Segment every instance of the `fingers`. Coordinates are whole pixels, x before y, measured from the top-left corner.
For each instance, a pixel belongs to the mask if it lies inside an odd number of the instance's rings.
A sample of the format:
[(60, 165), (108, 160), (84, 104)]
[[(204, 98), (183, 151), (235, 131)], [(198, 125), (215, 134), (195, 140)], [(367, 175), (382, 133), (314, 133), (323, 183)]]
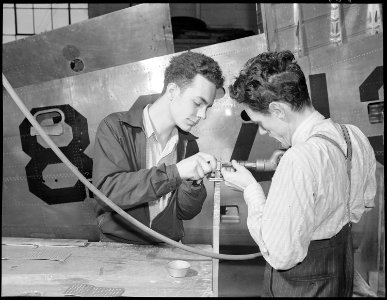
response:
[(215, 171), (216, 169), (217, 163), (216, 159), (213, 155), (206, 153), (200, 152), (196, 154), (198, 155), (197, 156), (202, 158), (205, 162), (211, 166), (211, 171)]
[[(206, 153), (200, 152), (187, 159), (187, 170), (191, 170), (186, 172), (187, 174), (187, 178), (191, 178), (195, 177), (194, 180), (204, 178), (208, 174), (210, 174), (216, 171), (217, 163), (216, 159), (213, 155)], [(225, 180), (235, 180), (239, 175), (234, 173), (238, 172), (240, 176), (241, 175), (246, 173), (250, 173), (244, 166), (239, 164), (236, 160), (232, 160), (231, 163), (232, 166), (226, 167), (222, 167), (221, 172)]]
[(203, 153), (198, 153), (194, 155), (182, 160), (176, 164), (176, 166), (181, 177), (183, 179), (195, 180), (204, 178), (206, 174), (210, 173), (216, 170), (216, 161), (215, 157), (209, 154)]
[(227, 171), (233, 173), (237, 171), (232, 167), (226, 167), (226, 169)]
[(235, 160), (231, 160), (233, 161), (231, 162), (234, 169), (238, 172), (246, 173), (250, 173), (251, 175), (251, 173), (247, 168), (240, 164)]
[[(212, 167), (203, 157), (199, 155), (198, 157), (197, 155), (197, 161), (199, 166), (201, 166), (201, 168), (204, 173), (205, 174), (209, 173), (213, 171)], [(204, 178), (204, 175), (203, 176)]]
[(231, 162), (234, 169), (238, 171), (242, 169), (240, 168), (242, 168), (244, 167), (240, 165), (236, 160), (232, 160)]
[(225, 181), (225, 185), (231, 189), (235, 191), (241, 191), (241, 187), (240, 189), (239, 187), (235, 185), (230, 182)]
[(233, 176), (235, 176), (234, 173), (235, 175), (235, 170), (228, 170), (228, 168), (224, 168), (224, 166), (221, 170), (221, 173), (226, 184), (229, 184), (231, 180), (232, 182), (233, 180)]
[(198, 178), (194, 178), (194, 180), (202, 179), (205, 175), (205, 173), (202, 167), (200, 167), (202, 166), (198, 164), (196, 167), (196, 172), (199, 177)]
[(221, 172), (225, 180), (227, 180), (231, 174), (236, 172), (236, 169), (233, 167), (222, 167), (221, 170)]

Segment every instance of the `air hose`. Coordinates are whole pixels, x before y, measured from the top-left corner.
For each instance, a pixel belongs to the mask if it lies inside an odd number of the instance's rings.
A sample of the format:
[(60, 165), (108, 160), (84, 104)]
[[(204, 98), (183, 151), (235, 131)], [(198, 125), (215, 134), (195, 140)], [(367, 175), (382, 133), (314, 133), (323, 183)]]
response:
[(2, 74), (3, 85), (13, 100), (25, 116), (34, 127), (43, 139), (50, 147), (59, 158), (79, 179), (82, 183), (96, 195), (106, 204), (126, 220), (141, 230), (154, 237), (172, 246), (203, 256), (227, 260), (244, 260), (253, 259), (262, 255), (260, 252), (251, 254), (241, 255), (231, 255), (214, 253), (194, 248), (168, 238), (155, 231), (133, 218), (99, 191), (94, 185), (89, 182), (67, 158), (49, 137), (41, 127), (21, 100), (12, 87), (3, 73)]

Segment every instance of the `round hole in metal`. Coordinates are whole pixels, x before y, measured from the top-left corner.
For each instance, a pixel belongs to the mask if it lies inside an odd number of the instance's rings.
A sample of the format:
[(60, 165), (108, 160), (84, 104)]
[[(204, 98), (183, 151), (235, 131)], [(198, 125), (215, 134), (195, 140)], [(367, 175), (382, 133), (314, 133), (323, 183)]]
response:
[(84, 68), (84, 64), (82, 60), (78, 58), (75, 59), (70, 62), (70, 66), (73, 71), (77, 72), (81, 72)]

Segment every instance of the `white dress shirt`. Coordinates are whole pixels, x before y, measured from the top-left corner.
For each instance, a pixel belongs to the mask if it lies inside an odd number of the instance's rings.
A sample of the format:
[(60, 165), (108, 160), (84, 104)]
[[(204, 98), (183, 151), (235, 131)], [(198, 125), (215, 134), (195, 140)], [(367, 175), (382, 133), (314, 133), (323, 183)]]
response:
[[(150, 168), (156, 166), (161, 163), (165, 163), (167, 165), (175, 164), (177, 161), (177, 155), (176, 148), (178, 141), (178, 131), (176, 127), (174, 128), (168, 141), (166, 145), (162, 150), (162, 146), (158, 139), (149, 115), (149, 109), (150, 105), (148, 104), (143, 111), (143, 119), (144, 127), (146, 135), (146, 168)], [(149, 226), (151, 226), (152, 222), (156, 216), (166, 208), (171, 192), (158, 199), (159, 200), (149, 201), (150, 218), (150, 222)]]
[[(340, 126), (329, 119), (325, 119), (319, 112), (316, 111), (301, 123), (292, 136), (292, 147), (285, 152), (274, 174), (267, 199), (259, 183), (250, 184), (244, 191), (244, 197), (248, 207), (248, 213), (247, 224), (250, 234), (258, 245), (263, 256), (273, 268), (285, 270), (294, 266), (305, 258), (311, 240), (329, 239), (341, 230), (343, 226), (349, 222), (346, 202), (349, 196), (349, 179), (347, 173), (345, 158), (339, 149), (329, 141), (319, 137), (310, 137), (317, 133), (325, 135), (337, 142), (344, 152), (347, 153), (347, 145), (344, 139)], [(356, 126), (347, 125), (352, 144), (352, 158), (350, 208), (351, 221), (357, 223), (364, 212), (374, 206), (374, 199), (376, 192), (376, 180), (375, 176), (376, 162), (374, 152), (367, 138)]]

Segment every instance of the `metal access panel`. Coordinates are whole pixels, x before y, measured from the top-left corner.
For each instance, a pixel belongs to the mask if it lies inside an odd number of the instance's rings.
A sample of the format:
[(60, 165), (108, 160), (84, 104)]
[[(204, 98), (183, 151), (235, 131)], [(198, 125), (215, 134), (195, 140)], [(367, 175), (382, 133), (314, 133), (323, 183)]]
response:
[[(314, 105), (325, 117), (330, 117), (337, 122), (355, 124), (369, 137), (370, 142), (374, 148), (377, 160), (384, 165), (384, 95), (383, 72), (383, 30), (381, 16), (381, 4), (316, 4), (282, 3), (280, 4), (261, 4), (261, 8), (266, 37), (268, 42), (268, 50), (273, 51), (290, 50), (295, 54), (309, 81), (309, 90)], [(340, 37), (336, 43), (332, 37), (336, 35)]]
[(342, 45), (329, 45), (315, 51), (307, 56), (302, 56), (297, 59), (306, 76), (308, 76), (312, 100), (315, 100), (317, 108), (322, 110), (326, 117), (330, 117), (335, 121), (341, 123), (349, 123), (357, 126), (364, 132), (367, 137), (382, 136), (384, 132), (383, 109), (381, 106), (379, 113), (380, 118), (377, 117), (377, 111), (372, 110), (372, 105), (384, 103), (383, 62), (383, 35), (367, 36), (361, 40), (351, 41)]
[(44, 33), (16, 41), (3, 44), (3, 56), (2, 71), (11, 84), (15, 88), (87, 73), (132, 62), (173, 53), (174, 51), (169, 4), (165, 3), (141, 4)]
[[(330, 40), (332, 28), (336, 23), (332, 24), (332, 12), (330, 3), (319, 4), (311, 3), (266, 3), (261, 5), (265, 33), (268, 41), (268, 48), (270, 51), (288, 49), (292, 51), (301, 51), (306, 55), (322, 47), (330, 45)], [(355, 40), (360, 40), (371, 33), (369, 26), (369, 8), (368, 4), (338, 4), (340, 7), (338, 12), (339, 22), (341, 29), (341, 35), (343, 43)]]
[[(4, 89), (3, 92), (3, 174), (2, 233), (6, 236), (64, 238), (84, 238), (93, 241), (98, 240), (98, 233), (93, 205), (93, 196), (67, 167), (63, 165), (32, 127)], [(163, 73), (171, 57), (176, 54), (162, 56), (64, 78), (16, 88), (16, 92), (31, 112), (50, 135), (53, 140), (85, 177), (91, 180), (94, 139), (97, 127), (101, 120), (112, 112), (128, 110), (141, 95), (160, 93), (163, 87)], [(226, 96), (216, 102), (208, 112), (208, 116), (192, 133), (199, 136), (199, 148), (224, 160), (269, 157), (279, 145), (266, 136), (257, 136), (255, 142), (260, 147), (251, 148), (258, 128), (252, 124), (243, 124), (240, 115), (242, 108), (230, 99), (226, 87)], [(266, 50), (264, 34), (196, 49), (194, 51), (205, 53), (218, 61), (225, 75), (225, 87), (229, 86), (247, 59)], [(186, 240), (199, 240), (203, 243), (208, 242), (212, 228), (212, 183), (206, 182), (208, 197), (200, 215), (186, 225)], [(248, 232), (245, 218), (237, 224), (225, 224), (223, 234), (232, 233), (240, 242), (244, 239), (253, 242)], [(246, 214), (247, 208), (241, 194), (225, 188), (222, 192), (222, 202), (238, 206), (241, 215)], [(263, 186), (271, 178), (269, 174), (262, 174)]]

